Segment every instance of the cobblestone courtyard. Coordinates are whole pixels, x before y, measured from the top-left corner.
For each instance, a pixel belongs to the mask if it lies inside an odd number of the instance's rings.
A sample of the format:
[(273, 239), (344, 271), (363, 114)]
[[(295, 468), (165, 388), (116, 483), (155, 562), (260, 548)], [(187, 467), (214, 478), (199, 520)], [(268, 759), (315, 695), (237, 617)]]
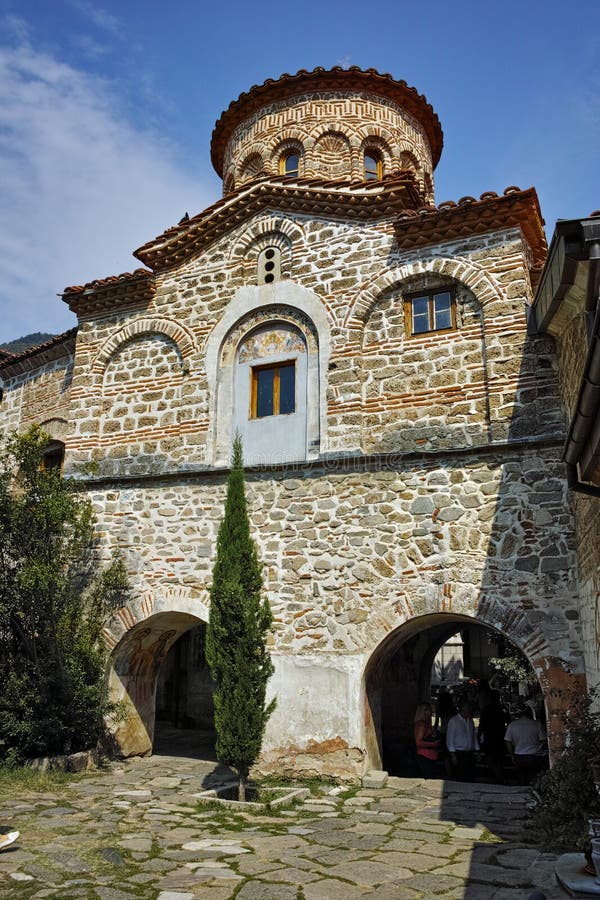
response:
[(526, 819), (527, 792), (520, 788), (392, 778), (384, 789), (341, 790), (322, 784), (301, 805), (267, 816), (202, 807), (194, 796), (215, 778), (216, 764), (183, 758), (157, 756), (112, 764), (107, 770), (82, 776), (56, 792), (0, 801), (0, 826), (20, 829), (23, 839), (0, 856), (0, 896), (4, 898), (74, 898), (188, 900), (199, 896), (212, 898), (322, 900), (357, 897), (382, 898), (468, 898), (472, 900), (525, 900), (536, 887), (551, 900), (565, 896), (554, 882), (554, 857), (540, 852), (528, 842)]

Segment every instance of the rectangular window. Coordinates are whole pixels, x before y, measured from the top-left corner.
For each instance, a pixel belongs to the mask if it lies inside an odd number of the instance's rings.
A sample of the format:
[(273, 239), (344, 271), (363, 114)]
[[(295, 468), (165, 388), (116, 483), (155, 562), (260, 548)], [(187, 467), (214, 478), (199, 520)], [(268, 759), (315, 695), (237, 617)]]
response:
[(405, 302), (405, 311), (408, 335), (415, 335), (438, 331), (445, 331), (456, 327), (454, 296), (450, 290), (442, 291), (419, 295), (408, 298)]
[(295, 413), (295, 361), (268, 366), (252, 367), (251, 372), (251, 418), (261, 418), (269, 416)]

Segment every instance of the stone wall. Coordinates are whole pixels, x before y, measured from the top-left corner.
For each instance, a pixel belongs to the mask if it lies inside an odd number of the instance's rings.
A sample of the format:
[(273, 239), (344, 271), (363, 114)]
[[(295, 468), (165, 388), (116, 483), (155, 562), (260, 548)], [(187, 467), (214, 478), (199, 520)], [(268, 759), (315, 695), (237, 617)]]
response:
[[(355, 775), (381, 762), (382, 661), (409, 632), (455, 622), (480, 622), (506, 635), (528, 655), (544, 687), (554, 751), (560, 746), (560, 714), (583, 673), (574, 528), (560, 455), (564, 432), (553, 343), (547, 338), (527, 336), (525, 308), (532, 295), (527, 273), (527, 247), (518, 229), (443, 243), (412, 253), (398, 251), (391, 221), (377, 225), (262, 212), (180, 266), (158, 274), (153, 299), (80, 318), (71, 388), (68, 360), (18, 379), (7, 393), (5, 427), (20, 427), (62, 409), (69, 424), (66, 471), (73, 475), (82, 463), (94, 463), (96, 474), (88, 486), (98, 514), (100, 553), (107, 561), (114, 547), (120, 548), (133, 584), (133, 604), (115, 614), (105, 633), (115, 657), (110, 684), (132, 715), (116, 736), (125, 753), (151, 751), (157, 673), (176, 637), (207, 616), (208, 591), (225, 488), (225, 471), (235, 397), (233, 373), (237, 350), (251, 329), (283, 320), (300, 329), (308, 349), (306, 455), (291, 468), (285, 442), (273, 448), (272, 466), (248, 473), (249, 509), (276, 624), (271, 644), (277, 669), (271, 687), (280, 700), (266, 735), (263, 769)], [(417, 336), (407, 335), (404, 298), (415, 290), (450, 287), (456, 294), (457, 330)], [(257, 285), (256, 256), (269, 242), (285, 248), (281, 282)], [(593, 591), (593, 545), (580, 560), (586, 592)], [(590, 615), (583, 618), (591, 654)]]
[[(69, 456), (71, 466), (94, 461), (101, 475), (207, 466), (223, 459), (214, 431), (216, 422), (231, 416), (231, 395), (218, 407), (221, 344), (211, 362), (207, 356), (211, 337), (228, 316), (243, 337), (243, 313), (236, 324), (235, 311), (261, 309), (267, 322), (270, 307), (296, 306), (303, 291), (323, 319), (315, 384), (308, 399), (309, 410), (319, 410), (320, 423), (311, 425), (309, 444), (320, 452), (382, 452), (464, 447), (562, 431), (552, 344), (546, 339), (527, 340), (524, 310), (530, 291), (523, 269), (525, 248), (517, 231), (441, 245), (421, 253), (418, 260), (396, 252), (389, 227), (286, 219), (287, 226), (260, 215), (178, 269), (159, 276), (153, 305), (80, 321), (73, 383)], [(457, 331), (413, 337), (406, 336), (403, 296), (426, 285), (451, 285), (457, 289)], [(264, 234), (265, 227), (292, 233), (290, 279), (254, 288), (236, 248), (251, 246), (252, 234)]]
[[(590, 688), (600, 684), (600, 500), (581, 494), (573, 494), (572, 499), (576, 525), (580, 588), (583, 644), (588, 684)], [(582, 349), (587, 347), (587, 337), (583, 312), (580, 316), (574, 317), (558, 342), (561, 395), (570, 420), (574, 413), (586, 357)]]
[[(479, 621), (501, 631), (525, 651), (546, 688), (549, 714), (557, 717), (572, 679), (582, 673), (574, 538), (555, 447), (492, 454), (484, 460), (475, 456), (402, 463), (398, 458), (376, 466), (356, 463), (356, 467), (312, 465), (287, 471), (249, 473), (247, 481), (250, 519), (264, 569), (265, 588), (276, 620), (271, 644), (277, 669), (271, 687), (279, 697), (279, 706), (268, 728), (265, 746), (265, 767), (306, 754), (314, 759), (324, 748), (325, 766), (343, 766), (355, 773), (367, 762), (364, 681), (366, 667), (384, 640), (410, 622), (426, 621), (433, 614)], [(165, 596), (185, 599), (185, 612), (204, 620), (226, 478), (216, 474), (111, 490), (93, 490), (92, 497), (102, 524), (105, 555), (116, 545), (124, 554), (137, 599), (130, 608), (116, 614), (106, 635), (115, 647), (131, 629), (161, 612)]]
[(17, 430), (23, 431), (33, 424), (44, 424), (54, 437), (64, 441), (67, 436), (68, 423), (71, 416), (71, 386), (73, 366), (73, 359), (70, 353), (66, 352), (49, 362), (33, 365), (27, 371), (4, 379), (4, 395), (0, 409), (1, 419), (0, 432), (5, 433)]

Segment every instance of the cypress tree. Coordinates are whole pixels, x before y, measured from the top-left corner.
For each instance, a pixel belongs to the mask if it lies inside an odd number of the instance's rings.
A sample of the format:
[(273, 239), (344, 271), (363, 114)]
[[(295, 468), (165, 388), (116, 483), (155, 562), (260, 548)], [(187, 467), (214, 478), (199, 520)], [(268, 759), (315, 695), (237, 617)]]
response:
[(210, 592), (211, 602), (206, 641), (206, 655), (216, 687), (214, 698), (217, 759), (234, 770), (239, 778), (238, 799), (244, 801), (249, 771), (260, 752), (265, 725), (275, 706), (275, 700), (266, 706), (266, 686), (274, 669), (266, 645), (266, 636), (272, 624), (272, 614), (267, 600), (261, 598), (262, 577), (255, 546), (251, 538), (245, 496), (242, 443), (239, 433), (234, 440), (232, 466), (228, 480), (224, 517), (218, 532), (216, 558)]

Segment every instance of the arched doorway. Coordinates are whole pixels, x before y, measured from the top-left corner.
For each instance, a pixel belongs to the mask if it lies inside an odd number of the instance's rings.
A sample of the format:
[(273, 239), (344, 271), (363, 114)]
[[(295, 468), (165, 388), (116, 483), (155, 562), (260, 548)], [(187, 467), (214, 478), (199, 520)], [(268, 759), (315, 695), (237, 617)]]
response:
[(153, 752), (171, 755), (190, 755), (207, 759), (214, 758), (215, 739), (213, 694), (214, 684), (205, 656), (206, 625), (201, 623), (184, 632), (173, 644), (159, 670), (156, 694), (156, 713)]
[[(152, 615), (133, 625), (126, 631), (113, 650), (109, 682), (111, 698), (119, 703), (118, 712), (109, 723), (115, 751), (119, 756), (147, 755), (153, 752), (157, 715), (157, 690), (160, 684), (159, 711), (165, 720), (176, 728), (185, 723), (193, 723), (187, 712), (188, 698), (198, 693), (200, 685), (205, 685), (200, 692), (206, 694), (210, 688), (205, 670), (196, 678), (194, 659), (197, 664), (203, 660), (203, 648), (200, 656), (199, 643), (203, 643), (205, 624), (197, 617), (186, 612), (170, 611)], [(177, 689), (183, 691), (186, 699), (176, 696)], [(179, 648), (171, 658), (170, 654), (175, 647)], [(204, 702), (206, 719), (208, 702)]]
[(495, 680), (502, 691), (507, 708), (516, 702), (519, 690), (517, 684), (512, 685), (498, 676), (498, 671), (489, 661), (510, 655), (523, 666), (530, 684), (525, 693), (533, 697), (541, 714), (545, 717), (545, 700), (541, 686), (530, 663), (522, 652), (505, 634), (474, 618), (446, 613), (435, 613), (414, 618), (390, 634), (380, 645), (371, 658), (365, 671), (366, 727), (367, 750), (372, 764), (393, 774), (417, 774), (415, 767), (413, 728), (414, 711), (419, 703), (434, 698), (440, 688), (450, 689), (457, 700), (469, 695), (476, 699), (479, 679)]

